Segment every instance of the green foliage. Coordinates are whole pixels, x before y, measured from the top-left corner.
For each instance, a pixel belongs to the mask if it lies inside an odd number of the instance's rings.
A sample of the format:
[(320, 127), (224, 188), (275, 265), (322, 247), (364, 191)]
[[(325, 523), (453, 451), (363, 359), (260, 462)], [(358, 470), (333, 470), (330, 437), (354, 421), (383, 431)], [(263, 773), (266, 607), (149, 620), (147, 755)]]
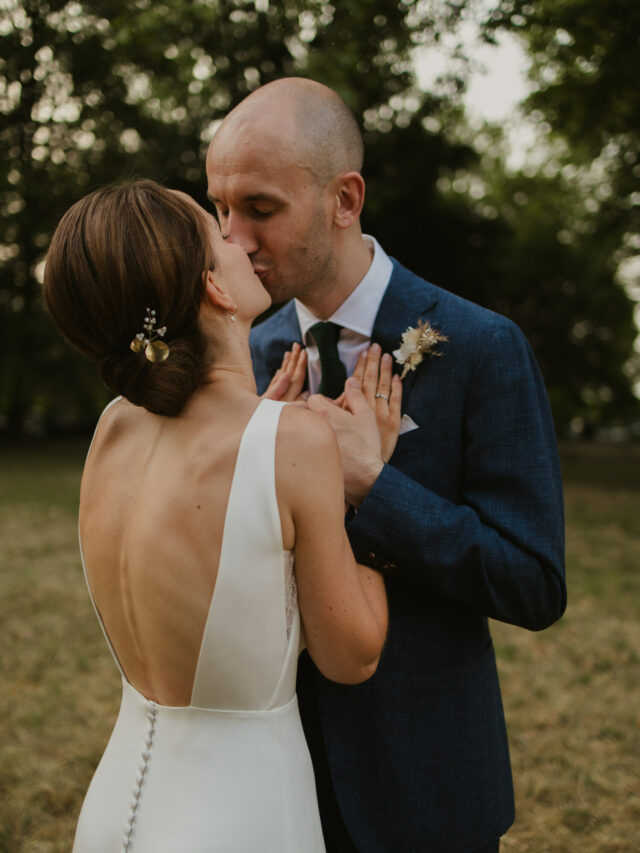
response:
[[(542, 0), (534, 4), (524, 0), (501, 0), (485, 27), (488, 35), (503, 29), (521, 35), (531, 59), (530, 77), (535, 88), (525, 104), (531, 117), (555, 140), (553, 159), (558, 174), (556, 198), (572, 223), (559, 229), (570, 245), (558, 250), (573, 266), (575, 301), (568, 329), (575, 344), (574, 356), (582, 350), (582, 369), (572, 359), (567, 366), (571, 376), (581, 372), (580, 405), (571, 399), (568, 382), (564, 402), (576, 406), (576, 414), (588, 423), (616, 412), (637, 417), (637, 403), (629, 392), (629, 378), (638, 378), (639, 360), (634, 351), (633, 303), (615, 281), (619, 263), (637, 254), (640, 247), (640, 91), (636, 83), (640, 69), (640, 5), (612, 0)], [(561, 194), (568, 184), (561, 177), (568, 174), (575, 178), (568, 192), (583, 207), (571, 212)], [(630, 295), (640, 299), (640, 280), (625, 282)], [(557, 208), (547, 209), (551, 221)]]
[(503, 0), (493, 18), (491, 28), (502, 28), (521, 33), (532, 59), (531, 76), (536, 88), (528, 100), (529, 109), (541, 113), (553, 130), (571, 145), (568, 156), (573, 162), (590, 161), (598, 157), (605, 169), (605, 178), (602, 182), (603, 213), (623, 234), (636, 235), (631, 247), (636, 251), (640, 248), (640, 91), (637, 82), (640, 72), (640, 4), (609, 0), (562, 0), (543, 0), (534, 4), (521, 0)]
[(582, 196), (562, 175), (547, 177), (539, 174), (529, 176), (521, 173), (496, 178), (491, 189), (491, 200), (511, 227), (510, 239), (504, 246), (502, 286), (494, 307), (517, 322), (530, 340), (542, 368), (557, 422), (563, 424), (573, 421), (575, 428), (588, 434), (600, 425), (637, 416), (637, 404), (624, 371), (637, 333), (633, 321), (632, 304), (622, 288), (614, 283), (616, 245), (608, 244), (597, 216), (585, 209)]
[(531, 106), (542, 110), (551, 125), (594, 157), (608, 140), (622, 136), (637, 149), (640, 144), (640, 93), (637, 86), (640, 64), (638, 36), (640, 29), (640, 4), (618, 0), (541, 0), (532, 4), (524, 0), (502, 0), (492, 17), (490, 29), (504, 28), (521, 34), (525, 40), (532, 60), (531, 77), (537, 87), (530, 100)]
[[(476, 0), (450, 0), (437, 4), (390, 0), (282, 0), (174, 0), (164, 3), (139, 0), (1, 0), (0, 11), (0, 427), (16, 431), (80, 427), (93, 421), (107, 397), (92, 366), (63, 343), (44, 312), (40, 286), (47, 243), (60, 216), (73, 202), (98, 185), (142, 175), (183, 190), (205, 204), (204, 152), (219, 120), (255, 87), (285, 75), (311, 76), (337, 89), (362, 121), (366, 143), (367, 202), (364, 224), (393, 255), (428, 279), (514, 318), (530, 336), (549, 386), (559, 428), (578, 417), (591, 426), (627, 413), (634, 406), (624, 365), (633, 332), (630, 304), (613, 280), (624, 240), (633, 230), (635, 180), (638, 110), (619, 107), (612, 76), (603, 74), (598, 96), (607, 101), (602, 121), (593, 115), (593, 90), (580, 89), (580, 76), (569, 70), (568, 50), (586, 56), (583, 44), (602, 44), (598, 69), (614, 68), (614, 49), (621, 50), (630, 40), (611, 28), (614, 3), (592, 7), (583, 0), (534, 4), (503, 1), (490, 26), (517, 28), (531, 41), (539, 90), (530, 103), (580, 144), (565, 160), (609, 151), (596, 211), (585, 208), (585, 190), (575, 181), (555, 182), (542, 175), (508, 175), (500, 157), (479, 156), (459, 105), (464, 82), (452, 72), (438, 97), (417, 90), (412, 69), (412, 49), (435, 44), (453, 31)], [(542, 56), (558, 26), (570, 36), (554, 37), (554, 89), (546, 80)], [(486, 185), (481, 194), (470, 192), (469, 179)], [(629, 103), (637, 104), (637, 93), (628, 89)], [(579, 28), (571, 13), (580, 6)]]
[(140, 174), (187, 191), (204, 203), (204, 154), (216, 124), (232, 106), (256, 86), (283, 75), (310, 74), (336, 87), (359, 114), (382, 109), (382, 115), (371, 120), (385, 126), (384, 107), (392, 96), (412, 90), (409, 51), (416, 44), (435, 38), (455, 21), (463, 4), (447, 3), (437, 15), (392, 0), (363, 0), (332, 5), (312, 0), (275, 3), (264, 0), (205, 0), (154, 4), (148, 0), (83, 0), (77, 3), (60, 0), (4, 0), (0, 14), (0, 202), (0, 340), (0, 405), (5, 427), (19, 432), (35, 421), (54, 426), (64, 419), (92, 420), (106, 396), (91, 379), (92, 368), (60, 343), (44, 313), (40, 288), (46, 248), (58, 218), (73, 202), (98, 185)]
[[(640, 298), (640, 281), (626, 281), (628, 295), (616, 281), (619, 265), (640, 250), (640, 92), (636, 82), (640, 68), (640, 5), (616, 0), (541, 0), (535, 4), (522, 0), (500, 0), (486, 25), (486, 36), (504, 30), (520, 35), (531, 58), (530, 76), (534, 89), (525, 104), (531, 118), (548, 134), (550, 161), (537, 176), (517, 176), (505, 183), (505, 190), (523, 182), (526, 196), (536, 183), (535, 195), (545, 202), (537, 217), (528, 207), (521, 211), (518, 226), (537, 229), (541, 248), (552, 250), (558, 288), (572, 298), (567, 306), (554, 298), (554, 313), (564, 320), (568, 346), (560, 364), (564, 377), (559, 375), (555, 395), (566, 410), (588, 426), (615, 417), (637, 419), (638, 405), (630, 390), (631, 380), (638, 378), (639, 360), (634, 351), (633, 303), (629, 295)], [(545, 219), (549, 227), (547, 237), (543, 237)], [(529, 258), (537, 258), (530, 245)]]

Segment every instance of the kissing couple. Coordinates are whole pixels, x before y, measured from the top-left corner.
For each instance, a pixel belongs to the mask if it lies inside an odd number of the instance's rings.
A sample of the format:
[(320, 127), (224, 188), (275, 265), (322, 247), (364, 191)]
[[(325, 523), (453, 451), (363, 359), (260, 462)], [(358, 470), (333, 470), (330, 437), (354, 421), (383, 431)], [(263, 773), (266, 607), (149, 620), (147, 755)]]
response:
[[(44, 292), (49, 312), (67, 339), (97, 362), (104, 381), (117, 396), (99, 420), (81, 485), (79, 529), (84, 570), (98, 618), (122, 676), (123, 694), (118, 720), (85, 798), (76, 832), (74, 853), (354, 853), (494, 853), (515, 815), (506, 730), (488, 618), (539, 631), (561, 617), (566, 604), (561, 483), (553, 425), (542, 381), (529, 345), (514, 323), (423, 280), (390, 257), (359, 225), (364, 196), (362, 137), (354, 117), (337, 93), (312, 80), (285, 78), (258, 88), (229, 113), (214, 136), (207, 155), (208, 192), (216, 218), (185, 195), (145, 181), (98, 190), (72, 206), (58, 225), (46, 261)], [(256, 327), (251, 324), (274, 302), (283, 306)], [(428, 252), (429, 236), (417, 221), (414, 233)]]

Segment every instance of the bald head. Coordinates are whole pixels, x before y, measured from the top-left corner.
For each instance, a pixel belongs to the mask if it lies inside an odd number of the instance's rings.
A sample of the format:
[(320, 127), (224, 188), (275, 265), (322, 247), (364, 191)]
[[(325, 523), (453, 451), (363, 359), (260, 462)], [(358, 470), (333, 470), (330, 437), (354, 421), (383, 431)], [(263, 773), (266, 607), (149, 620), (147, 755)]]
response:
[(208, 197), (215, 206), (222, 233), (230, 242), (241, 246), (248, 255), (258, 276), (276, 304), (297, 297), (320, 318), (328, 317), (362, 279), (371, 262), (368, 245), (363, 241), (359, 219), (366, 191), (361, 173), (363, 146), (356, 120), (342, 99), (328, 87), (304, 78), (285, 78), (260, 87), (233, 109), (221, 124), (210, 145), (207, 160)]
[(317, 82), (304, 78), (283, 78), (264, 85), (249, 95), (228, 114), (215, 135), (210, 148), (209, 159), (229, 145), (254, 145), (262, 140), (266, 147), (276, 146), (291, 164), (309, 170), (323, 187), (341, 173), (361, 170), (363, 159), (363, 142), (355, 117), (341, 97), (331, 89)]

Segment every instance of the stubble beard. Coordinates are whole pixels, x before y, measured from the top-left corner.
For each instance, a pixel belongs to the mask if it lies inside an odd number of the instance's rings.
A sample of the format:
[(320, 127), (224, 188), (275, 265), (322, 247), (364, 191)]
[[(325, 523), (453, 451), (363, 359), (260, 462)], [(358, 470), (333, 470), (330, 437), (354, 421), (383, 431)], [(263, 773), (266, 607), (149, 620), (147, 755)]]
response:
[[(302, 237), (299, 246), (292, 251), (287, 268), (280, 275), (277, 268), (272, 269), (273, 281), (265, 283), (265, 287), (272, 297), (274, 304), (281, 304), (295, 298), (306, 305), (312, 305), (317, 299), (318, 295), (324, 293), (331, 288), (336, 279), (336, 266), (331, 237), (328, 231), (322, 232), (314, 223)], [(319, 210), (318, 215), (323, 215)]]
[(314, 302), (316, 297), (330, 286), (335, 277), (333, 259), (331, 255), (320, 255), (311, 260), (306, 252), (301, 254), (296, 263), (280, 278), (273, 285), (269, 284), (265, 287), (272, 297), (274, 303), (280, 304), (295, 298), (306, 305)]

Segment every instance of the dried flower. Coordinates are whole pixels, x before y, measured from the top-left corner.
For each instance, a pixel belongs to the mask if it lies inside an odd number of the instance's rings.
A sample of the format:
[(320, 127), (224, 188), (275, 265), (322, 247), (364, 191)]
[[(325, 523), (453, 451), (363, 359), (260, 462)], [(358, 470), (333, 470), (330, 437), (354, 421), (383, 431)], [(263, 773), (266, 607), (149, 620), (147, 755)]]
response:
[(403, 333), (400, 347), (392, 353), (396, 361), (404, 367), (400, 379), (404, 379), (409, 370), (415, 370), (426, 354), (438, 356), (442, 355), (434, 349), (439, 342), (448, 341), (447, 337), (431, 327), (429, 323), (419, 320), (416, 327), (410, 327)]

